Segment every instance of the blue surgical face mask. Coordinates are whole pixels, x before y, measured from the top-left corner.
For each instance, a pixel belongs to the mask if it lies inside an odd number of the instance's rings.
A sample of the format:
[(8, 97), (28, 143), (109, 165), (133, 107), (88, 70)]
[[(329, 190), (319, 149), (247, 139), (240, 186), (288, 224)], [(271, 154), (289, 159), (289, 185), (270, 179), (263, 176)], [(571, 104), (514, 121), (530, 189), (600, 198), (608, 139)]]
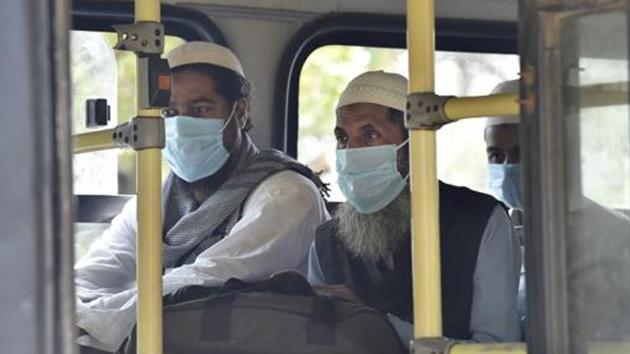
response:
[(214, 174), (225, 164), (229, 157), (229, 153), (223, 145), (223, 131), (234, 115), (234, 109), (228, 120), (224, 123), (222, 118), (198, 118), (186, 116), (177, 116), (165, 119), (166, 146), (164, 150), (164, 155), (169, 166), (176, 175), (188, 182), (194, 182)]
[(511, 208), (518, 209), (522, 209), (521, 197), (522, 193), (521, 184), (521, 164), (489, 164), (490, 188), (495, 197), (509, 205)]
[(336, 151), (336, 164), (338, 175), (338, 183), (341, 190), (351, 205), (360, 213), (369, 214), (382, 209), (393, 201), (405, 187), (406, 179), (401, 176), (397, 168), (397, 150), (404, 145), (406, 141), (399, 145), (384, 145), (369, 147), (341, 149)]

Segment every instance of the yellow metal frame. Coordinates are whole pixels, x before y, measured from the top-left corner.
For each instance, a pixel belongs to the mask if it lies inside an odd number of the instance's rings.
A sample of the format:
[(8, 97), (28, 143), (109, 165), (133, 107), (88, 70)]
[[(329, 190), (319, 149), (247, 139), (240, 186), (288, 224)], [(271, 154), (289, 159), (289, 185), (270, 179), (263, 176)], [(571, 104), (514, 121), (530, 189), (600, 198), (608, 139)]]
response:
[[(161, 227), (162, 223), (161, 212), (161, 149), (154, 148), (137, 151), (137, 220), (138, 224), (137, 245), (137, 280), (138, 292), (137, 315), (137, 352), (141, 354), (161, 354), (163, 350), (162, 293), (162, 254)], [(160, 0), (135, 0), (135, 21), (160, 21)], [(138, 116), (160, 119), (159, 110), (138, 108)], [(142, 83), (139, 76), (137, 82)]]
[(84, 153), (97, 151), (110, 149), (114, 148), (113, 137), (113, 129), (99, 131), (80, 134), (73, 136), (74, 153)]
[[(137, 353), (144, 354), (161, 354), (163, 349), (162, 296), (162, 252), (161, 227), (162, 223), (161, 210), (161, 150), (155, 148), (138, 151), (136, 156), (137, 162), (137, 222), (138, 226), (137, 239), (137, 265), (136, 269), (138, 293), (137, 312)], [(113, 137), (113, 129), (81, 134), (74, 136), (74, 153), (83, 153), (110, 149), (114, 148)], [(160, 21), (160, 0), (136, 0), (135, 5), (135, 21)], [(149, 117), (161, 119), (159, 109), (146, 109), (138, 107), (136, 116)], [(139, 76), (137, 82), (142, 83)]]
[[(411, 206), (412, 250), (414, 297), (414, 334), (416, 338), (442, 336), (441, 273), (440, 264), (439, 213), (436, 153), (436, 133), (432, 130), (410, 130), (410, 187), (412, 199)], [(407, 0), (407, 9), (409, 68), (409, 92), (434, 92), (434, 2), (430, 0)]]
[[(410, 130), (410, 167), (411, 211), (414, 313), (414, 335), (416, 339), (442, 336), (441, 272), (440, 261), (439, 200), (436, 161), (436, 131), (429, 129)], [(409, 72), (409, 93), (434, 93), (434, 61), (435, 43), (434, 0), (407, 0), (407, 9)], [(445, 104), (445, 114), (450, 120), (493, 115), (513, 115), (519, 113), (518, 95), (507, 94), (484, 97), (456, 98), (447, 100)], [(475, 344), (456, 344), (451, 348), (450, 353), (463, 354), (486, 353), (526, 353), (526, 346), (522, 343), (508, 343), (499, 345)]]
[(519, 115), (519, 98), (518, 94), (500, 94), (498, 95), (471, 97), (452, 98), (447, 100), (444, 106), (444, 112), (449, 120), (456, 120), (468, 118), (494, 116)]
[(451, 354), (523, 354), (527, 353), (526, 343), (494, 343), (492, 344), (457, 344), (452, 347), (449, 352)]
[(630, 353), (630, 342), (593, 342), (588, 344), (588, 354), (625, 354)]
[(574, 90), (579, 90), (580, 98), (580, 103), (582, 107), (587, 108), (620, 105), (627, 104), (628, 95), (628, 91), (625, 83), (621, 82), (622, 83), (604, 84), (593, 85), (576, 88)]

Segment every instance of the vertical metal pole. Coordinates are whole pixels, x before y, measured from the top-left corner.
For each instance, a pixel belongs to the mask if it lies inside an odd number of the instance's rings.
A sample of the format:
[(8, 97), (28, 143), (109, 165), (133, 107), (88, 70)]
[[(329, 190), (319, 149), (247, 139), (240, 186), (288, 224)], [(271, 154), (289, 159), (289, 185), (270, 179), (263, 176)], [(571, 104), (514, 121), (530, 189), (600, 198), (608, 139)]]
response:
[[(138, 303), (137, 312), (137, 352), (141, 354), (159, 354), (163, 353), (162, 326), (162, 274), (161, 239), (161, 149), (145, 149), (137, 152), (137, 191), (138, 195), (137, 212), (138, 223), (137, 254)], [(135, 0), (135, 21), (160, 21), (160, 0)], [(160, 118), (159, 110), (145, 108), (138, 105), (138, 116)], [(140, 76), (136, 84), (141, 85)]]
[[(413, 253), (414, 336), (418, 338), (423, 337), (440, 337), (442, 333), (441, 285), (438, 188), (436, 160), (436, 132), (432, 130), (410, 130), (410, 179), (412, 200), (411, 205), (411, 218)], [(407, 0), (407, 12), (409, 67), (409, 92), (434, 92), (434, 22), (434, 0)]]

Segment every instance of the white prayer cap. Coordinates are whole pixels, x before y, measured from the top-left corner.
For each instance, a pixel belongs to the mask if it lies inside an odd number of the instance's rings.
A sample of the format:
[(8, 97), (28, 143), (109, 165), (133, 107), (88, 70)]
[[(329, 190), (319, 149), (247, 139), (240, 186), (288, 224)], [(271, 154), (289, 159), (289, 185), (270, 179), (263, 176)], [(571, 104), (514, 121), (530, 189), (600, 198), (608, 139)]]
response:
[[(493, 90), (491, 94), (510, 94), (519, 93), (519, 79), (499, 83)], [(519, 115), (515, 115), (513, 116), (496, 116), (487, 118), (485, 127), (487, 128), (491, 126), (515, 124), (519, 124)]]
[(355, 103), (372, 103), (395, 109), (401, 111), (406, 111), (407, 97), (407, 79), (401, 75), (382, 71), (370, 71), (362, 74), (351, 80), (340, 96), (336, 109)]
[(229, 49), (220, 45), (208, 42), (197, 41), (188, 42), (170, 51), (167, 55), (167, 60), (170, 68), (172, 69), (180, 66), (192, 64), (210, 64), (229, 69), (245, 77), (241, 63), (234, 53)]

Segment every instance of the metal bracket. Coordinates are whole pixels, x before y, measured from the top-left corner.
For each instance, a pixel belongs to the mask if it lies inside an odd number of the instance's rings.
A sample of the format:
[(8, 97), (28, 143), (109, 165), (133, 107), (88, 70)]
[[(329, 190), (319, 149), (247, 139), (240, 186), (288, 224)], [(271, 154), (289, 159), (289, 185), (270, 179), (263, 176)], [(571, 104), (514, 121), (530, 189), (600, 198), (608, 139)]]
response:
[(132, 51), (140, 55), (155, 54), (161, 54), (164, 49), (164, 26), (161, 22), (145, 21), (141, 21), (131, 24), (113, 25), (119, 39), (113, 49)]
[(411, 354), (448, 354), (452, 346), (456, 344), (457, 341), (450, 339), (442, 337), (433, 337), (431, 338), (423, 338), (412, 340), (411, 347)]
[(408, 95), (407, 102), (407, 113), (405, 117), (405, 125), (407, 129), (418, 129), (437, 130), (442, 126), (451, 122), (446, 116), (444, 112), (444, 106), (447, 100), (453, 96), (439, 96), (434, 93), (422, 92), (420, 93), (412, 93)]
[(137, 151), (152, 148), (157, 148), (161, 149), (165, 147), (165, 138), (164, 119), (152, 117), (135, 117), (130, 122), (121, 124), (114, 129), (113, 135), (114, 145), (120, 148), (125, 148), (129, 147)]

